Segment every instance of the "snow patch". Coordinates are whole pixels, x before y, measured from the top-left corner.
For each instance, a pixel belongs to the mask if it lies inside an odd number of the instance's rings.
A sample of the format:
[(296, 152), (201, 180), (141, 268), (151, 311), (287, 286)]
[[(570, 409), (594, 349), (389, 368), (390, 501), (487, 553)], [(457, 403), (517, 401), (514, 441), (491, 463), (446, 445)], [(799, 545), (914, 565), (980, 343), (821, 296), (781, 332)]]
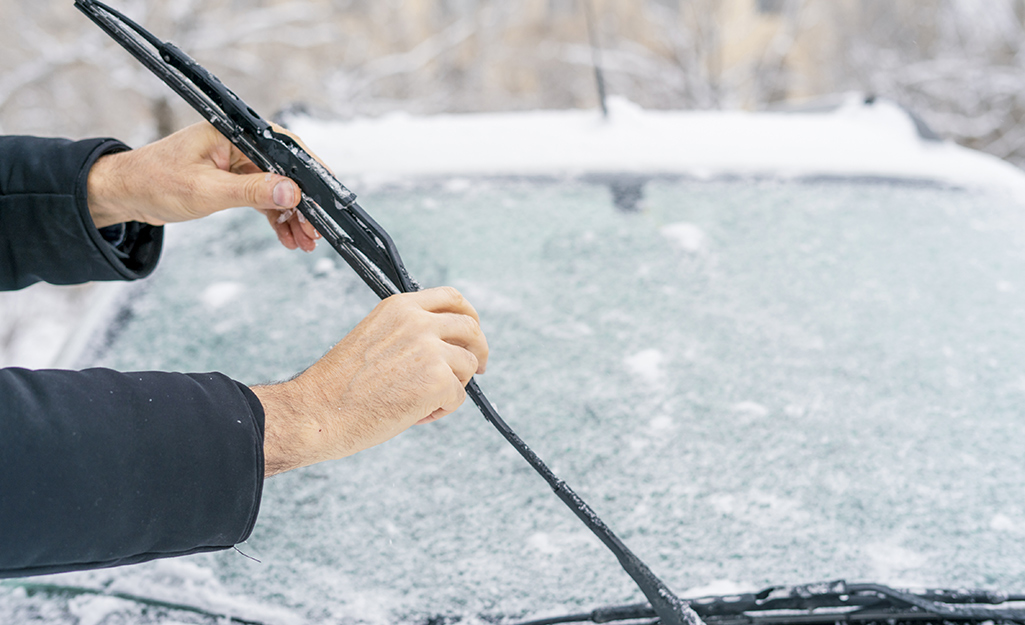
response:
[(576, 550), (588, 545), (593, 545), (596, 540), (591, 535), (575, 532), (536, 532), (527, 538), (527, 545), (529, 549), (548, 555), (557, 555), (569, 551)]
[(126, 284), (101, 282), (72, 286), (61, 286), (39, 283), (21, 290), (0, 293), (0, 367), (16, 366), (34, 369), (53, 367), (72, 367), (94, 333), (112, 318), (121, 300)]
[(793, 418), (800, 418), (804, 416), (807, 412), (807, 408), (804, 406), (796, 404), (788, 404), (783, 411), (786, 416)]
[(83, 595), (70, 600), (68, 604), (68, 611), (78, 619), (78, 625), (98, 625), (114, 613), (121, 613), (139, 608), (135, 603), (115, 597)]
[(229, 281), (222, 281), (213, 283), (207, 286), (200, 295), (201, 302), (208, 308), (212, 310), (216, 310), (222, 307), (238, 297), (244, 289), (241, 283)]
[(651, 443), (647, 440), (640, 438), (629, 437), (627, 440), (628, 447), (635, 452), (639, 452), (643, 451), (648, 448)]
[(764, 418), (770, 414), (770, 410), (763, 405), (753, 401), (744, 401), (734, 404), (730, 409), (735, 413), (746, 415), (755, 418)]
[(446, 191), (454, 193), (461, 193), (467, 191), (472, 187), (472, 183), (469, 179), (463, 178), (454, 178), (447, 181), (444, 185)]
[(876, 570), (875, 578), (886, 579), (922, 568), (928, 561), (924, 555), (890, 542), (876, 542), (865, 546), (865, 553), (869, 558)]
[(573, 340), (594, 335), (594, 331), (590, 326), (584, 323), (576, 322), (567, 322), (543, 327), (541, 331), (544, 335), (552, 338)]
[(452, 284), (474, 305), (479, 314), (485, 311), (504, 312), (518, 312), (521, 308), (520, 302), (509, 297), (501, 291), (494, 289), (487, 285), (458, 280)]
[(650, 384), (657, 384), (661, 382), (664, 375), (663, 370), (663, 366), (665, 359), (664, 355), (658, 349), (647, 349), (626, 358), (624, 362), (627, 368), (633, 375)]
[(716, 494), (709, 498), (711, 504), (714, 510), (721, 515), (732, 515), (736, 509), (735, 496), (728, 494)]
[(330, 275), (338, 268), (333, 259), (324, 257), (318, 260), (315, 264), (313, 270), (314, 275), (321, 276)]
[(707, 237), (704, 231), (694, 224), (683, 222), (668, 225), (661, 228), (660, 233), (676, 248), (686, 253), (696, 254), (704, 250), (706, 246)]
[(705, 585), (692, 587), (681, 594), (688, 598), (694, 598), (740, 594), (752, 591), (752, 587), (739, 584), (730, 580), (721, 579), (719, 580), (714, 580)]
[[(228, 590), (211, 570), (184, 559), (170, 559), (129, 567), (69, 573), (40, 577), (40, 581), (66, 586), (88, 588), (195, 607), (213, 613), (274, 625), (300, 625), (306, 620), (287, 608), (267, 604), (248, 596)], [(83, 596), (68, 606), (81, 621), (99, 625), (112, 613), (138, 609), (140, 604), (109, 596)], [(89, 617), (97, 620), (86, 621)]]
[(545, 554), (554, 555), (562, 551), (553, 544), (550, 535), (544, 532), (538, 532), (527, 538), (527, 543), (530, 548)]
[(654, 433), (661, 433), (675, 429), (675, 423), (672, 417), (665, 415), (660, 415), (652, 419), (649, 423), (649, 429)]
[(1012, 532), (1016, 530), (1016, 525), (1010, 517), (999, 512), (998, 514), (994, 515), (990, 522), (990, 528), (995, 531), (1008, 532)]

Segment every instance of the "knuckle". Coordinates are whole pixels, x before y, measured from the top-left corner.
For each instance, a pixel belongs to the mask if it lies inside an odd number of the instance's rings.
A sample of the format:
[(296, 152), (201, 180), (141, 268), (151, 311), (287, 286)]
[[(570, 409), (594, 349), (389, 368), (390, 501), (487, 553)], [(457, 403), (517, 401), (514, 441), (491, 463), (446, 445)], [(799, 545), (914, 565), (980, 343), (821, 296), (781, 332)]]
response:
[(435, 361), (424, 370), (424, 375), (430, 387), (434, 388), (439, 391), (446, 388), (453, 375), (452, 371), (446, 363), (439, 359)]
[(463, 384), (467, 383), (479, 367), (479, 360), (476, 355), (471, 352), (467, 351), (466, 368), (459, 377)]
[(473, 338), (477, 338), (482, 336), (482, 330), (478, 321), (472, 317), (465, 315), (463, 317), (467, 332)]
[(383, 301), (390, 302), (391, 306), (398, 309), (413, 309), (417, 307), (415, 293), (399, 293), (389, 297)]
[(458, 407), (463, 404), (466, 399), (467, 395), (466, 391), (463, 385), (459, 385), (455, 390), (454, 403), (453, 401), (454, 407), (453, 409)]
[(439, 291), (449, 303), (456, 305), (461, 305), (465, 300), (460, 291), (453, 287), (449, 286), (438, 287)]
[(376, 309), (381, 313), (388, 316), (398, 316), (402, 314), (402, 311), (409, 308), (408, 294), (400, 293), (388, 297), (382, 300), (377, 304)]
[(403, 294), (396, 294), (386, 297), (388, 298), (383, 299), (377, 303), (376, 308), (382, 310), (390, 308), (396, 306), (400, 299)]
[(244, 180), (242, 191), (242, 197), (240, 199), (253, 206), (261, 206), (268, 203), (263, 200), (264, 189), (263, 185), (259, 180), (254, 177), (250, 177)]

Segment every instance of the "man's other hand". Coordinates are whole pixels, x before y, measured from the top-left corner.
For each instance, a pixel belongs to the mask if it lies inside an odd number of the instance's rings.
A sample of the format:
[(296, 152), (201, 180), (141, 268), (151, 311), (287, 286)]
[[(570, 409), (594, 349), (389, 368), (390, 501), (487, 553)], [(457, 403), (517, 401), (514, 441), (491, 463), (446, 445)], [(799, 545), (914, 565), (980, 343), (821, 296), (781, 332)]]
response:
[[(313, 250), (320, 235), (297, 211), (290, 211), (300, 203), (299, 187), (289, 178), (263, 172), (210, 124), (202, 121), (140, 149), (103, 156), (91, 168), (87, 183), (89, 209), (97, 228), (129, 221), (135, 221), (158, 225), (195, 219), (233, 207), (248, 206), (258, 209), (266, 215), (282, 244), (291, 249)], [(277, 132), (287, 132), (279, 127), (274, 127)]]
[(358, 326), (316, 363), (292, 381), (253, 388), (265, 409), (265, 464), (267, 476), (325, 460), (341, 458), (386, 441), (416, 424), (436, 420), (456, 410), (466, 398), (465, 386), (474, 374), (484, 372), (489, 349), (476, 312), (457, 290), (445, 287), (392, 296), (382, 301)]

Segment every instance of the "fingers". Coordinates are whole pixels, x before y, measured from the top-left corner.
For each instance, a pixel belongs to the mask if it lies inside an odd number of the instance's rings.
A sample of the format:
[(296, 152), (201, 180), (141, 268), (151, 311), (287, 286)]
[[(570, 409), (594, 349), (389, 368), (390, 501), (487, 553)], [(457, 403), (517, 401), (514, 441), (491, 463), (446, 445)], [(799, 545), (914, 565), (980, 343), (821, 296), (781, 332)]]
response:
[(474, 308), (462, 295), (456, 288), (446, 286), (427, 289), (408, 295), (415, 296), (418, 304), (425, 310), (432, 312), (446, 312), (467, 315), (479, 322), (479, 316)]
[[(476, 373), (483, 372), (489, 351), (475, 312), (458, 291), (447, 287), (388, 297), (315, 364), (293, 380), (282, 384), (289, 399), (281, 410), (292, 410), (303, 418), (295, 420), (294, 429), (300, 431), (299, 459), (288, 466), (301, 466), (326, 459), (343, 457), (386, 441), (415, 424), (434, 421), (455, 411), (467, 399), (465, 387)], [(267, 414), (274, 412), (272, 391), (265, 391), (260, 399), (267, 395)], [(284, 243), (296, 232), (277, 224)], [(271, 430), (272, 452), (276, 433)], [(268, 424), (276, 419), (269, 415)]]
[(485, 373), (489, 350), (487, 340), (480, 326), (476, 311), (455, 288), (441, 287), (412, 293), (395, 295), (383, 301), (375, 312), (392, 319), (388, 326), (394, 328), (392, 332), (409, 332), (412, 340), (414, 336), (418, 347), (406, 353), (407, 361), (400, 366), (400, 370), (411, 371), (420, 370), (423, 384), (421, 391), (426, 411), (416, 415), (416, 424), (435, 420), (452, 412), (464, 402), (466, 394), (464, 388), (473, 375)]
[[(250, 206), (264, 212), (282, 244), (289, 249), (299, 248), (308, 252), (313, 250), (321, 234), (297, 212), (282, 214), (296, 207), (301, 199), (301, 191), (294, 181), (284, 176), (263, 172), (208, 124), (197, 124), (196, 133), (202, 133), (210, 146), (205, 150), (216, 167), (208, 172), (207, 188), (209, 197), (207, 203), (214, 211), (239, 206)], [(295, 135), (275, 125), (275, 131), (287, 134), (309, 152), (304, 143)], [(277, 215), (266, 212), (277, 211)]]
[(316, 242), (321, 236), (305, 218), (298, 211), (287, 218), (285, 222), (288, 226), (294, 239), (299, 247), (307, 252), (312, 252), (316, 246)]
[(464, 348), (446, 343), (441, 348), (450, 371), (458, 382), (460, 387), (464, 387), (478, 371), (480, 366), (479, 361), (475, 354)]
[[(439, 402), (440, 406), (431, 413), (417, 421), (415, 425), (430, 423), (450, 414), (456, 410), (464, 403), (467, 396), (465, 387), (469, 380), (469, 377), (463, 378), (459, 378), (455, 375), (450, 375), (445, 393), (445, 397)], [(468, 373), (472, 375), (472, 368)]]
[(442, 342), (438, 349), (443, 362), (434, 368), (423, 389), (427, 403), (427, 413), (412, 424), (423, 424), (437, 420), (453, 412), (463, 404), (467, 396), (465, 387), (480, 367), (477, 357), (466, 349)]
[(479, 325), (479, 316), (471, 304), (453, 287), (438, 287), (417, 292), (393, 296), (396, 302), (403, 302), (417, 307), (433, 315), (429, 318), (437, 337), (445, 342), (469, 352), (477, 359), (478, 365), (474, 370), (478, 373), (485, 373), (489, 353), (489, 349), (486, 338)]
[(289, 250), (302, 249), (307, 252), (313, 251), (316, 246), (316, 241), (322, 237), (309, 222), (297, 211), (284, 211), (272, 209), (267, 209), (259, 211), (266, 216), (270, 225), (275, 232), (280, 242)]
[(275, 232), (281, 244), (290, 250), (296, 250), (299, 246), (292, 232), (290, 225), (281, 221), (282, 212), (275, 210), (261, 210), (260, 212), (264, 214), (268, 221), (271, 227)]
[(250, 206), (257, 209), (275, 209), (279, 210), (293, 208), (298, 204), (301, 197), (299, 189), (295, 182), (285, 177), (268, 173), (238, 174), (217, 169), (209, 171), (206, 186), (207, 192), (211, 197), (211, 203), (219, 207), (228, 208), (242, 206)]
[[(260, 210), (284, 211), (295, 208), (302, 198), (298, 185), (287, 177), (262, 172), (209, 123), (201, 122), (141, 148), (99, 159), (90, 171), (87, 187), (90, 212), (100, 226), (132, 220), (158, 225), (195, 219), (233, 207), (250, 206)], [(286, 219), (287, 227), (273, 226), (282, 242), (290, 246), (311, 250), (318, 236), (313, 226), (300, 220)], [(116, 176), (107, 175), (116, 170)]]
[(445, 342), (458, 349), (463, 353), (471, 355), (475, 361), (470, 376), (460, 377), (465, 385), (473, 373), (481, 374), (485, 372), (489, 349), (486, 338), (481, 329), (477, 320), (465, 314), (445, 313), (439, 313), (439, 321), (438, 336)]
[(460, 407), (464, 402), (467, 396), (464, 386), (457, 386), (453, 395), (453, 400), (439, 408), (429, 415), (417, 421), (415, 425), (420, 425), (430, 423), (450, 414)]

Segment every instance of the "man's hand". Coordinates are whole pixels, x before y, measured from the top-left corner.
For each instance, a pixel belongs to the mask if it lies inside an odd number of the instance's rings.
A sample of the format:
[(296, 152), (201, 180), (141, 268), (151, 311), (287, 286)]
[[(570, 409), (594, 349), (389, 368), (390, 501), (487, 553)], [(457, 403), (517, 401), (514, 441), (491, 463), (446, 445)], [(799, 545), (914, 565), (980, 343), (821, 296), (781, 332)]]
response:
[(298, 212), (285, 212), (299, 204), (300, 190), (291, 179), (261, 171), (209, 123), (201, 122), (139, 149), (100, 157), (90, 171), (87, 183), (89, 209), (97, 228), (129, 221), (135, 221), (158, 225), (195, 219), (232, 207), (250, 206), (265, 213), (283, 245), (291, 249), (300, 248), (311, 252), (319, 235), (311, 224), (301, 219)]
[(325, 460), (341, 458), (386, 441), (415, 424), (433, 421), (454, 411), (466, 400), (465, 386), (475, 373), (484, 373), (489, 350), (475, 310), (455, 289), (444, 287), (390, 297), (380, 303), (356, 328), (308, 370), (289, 382), (253, 388), (264, 407), (266, 416), (264, 453), (267, 476)]

